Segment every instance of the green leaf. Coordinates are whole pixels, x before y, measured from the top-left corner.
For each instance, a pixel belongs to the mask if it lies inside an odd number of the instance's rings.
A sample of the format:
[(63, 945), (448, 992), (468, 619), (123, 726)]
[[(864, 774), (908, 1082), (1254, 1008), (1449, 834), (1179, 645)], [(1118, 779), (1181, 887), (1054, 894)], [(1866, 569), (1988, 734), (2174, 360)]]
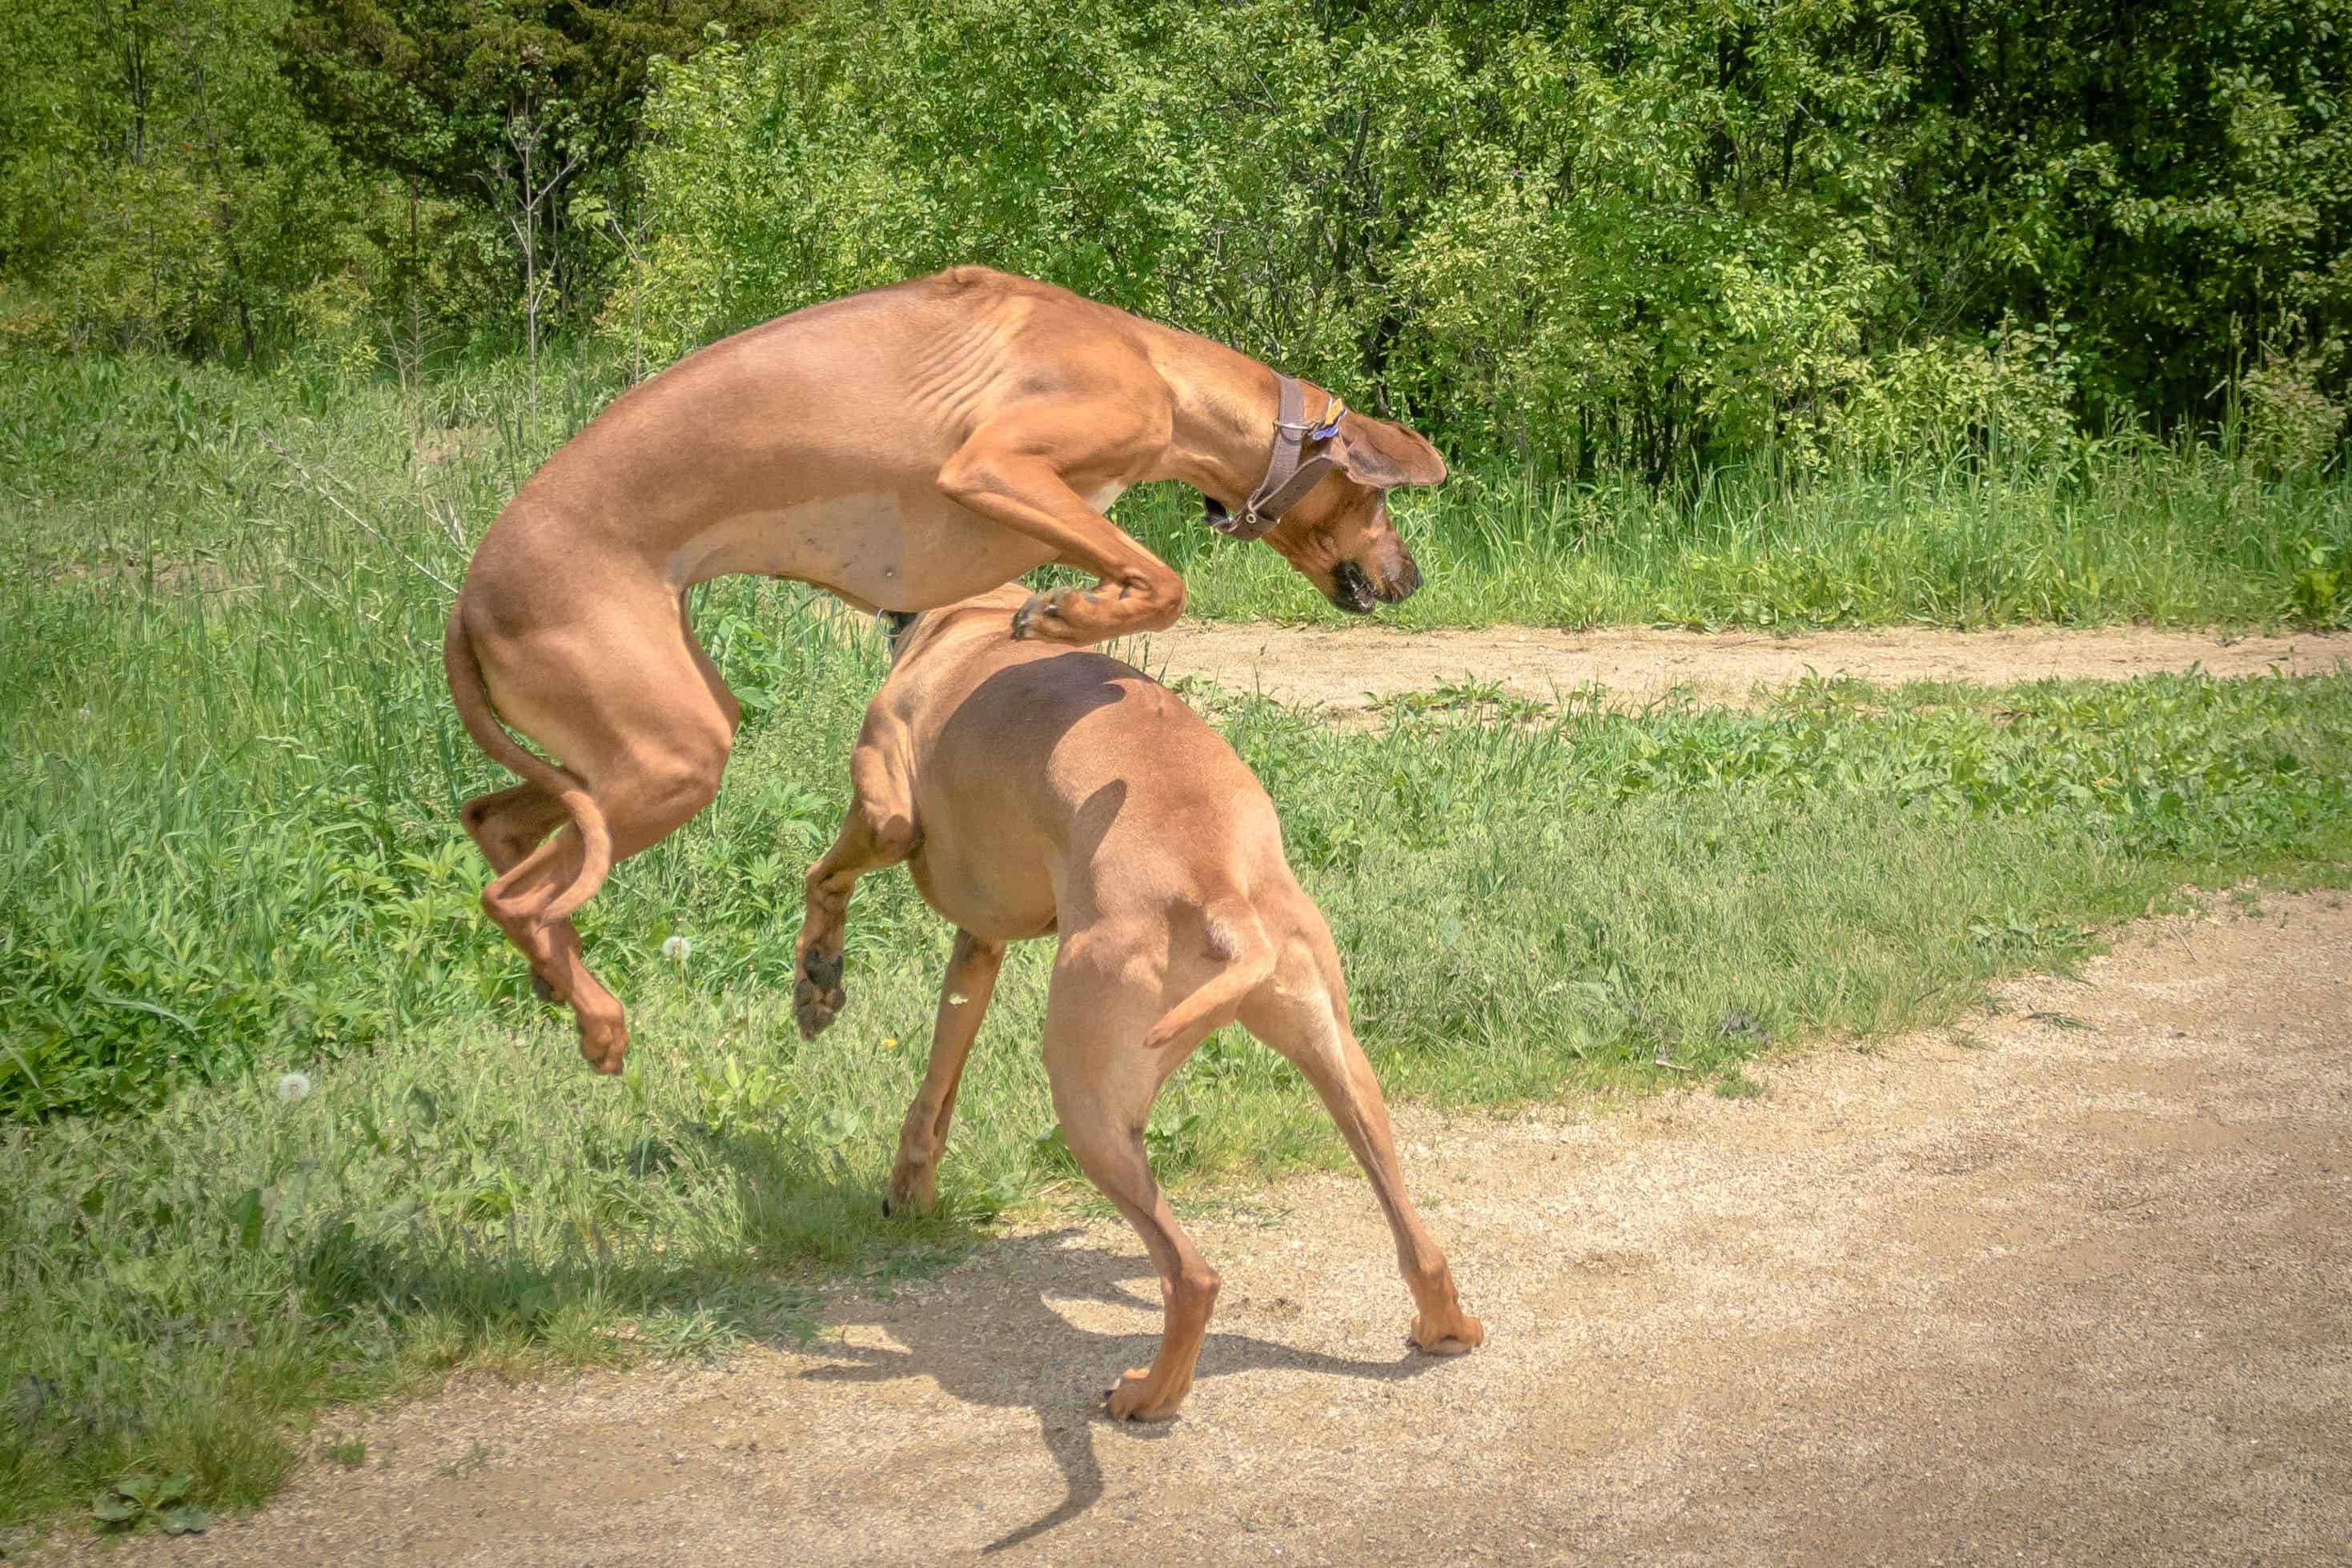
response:
[(208, 1529), (209, 1518), (203, 1509), (193, 1506), (180, 1506), (166, 1511), (160, 1517), (160, 1523), (166, 1535), (174, 1536), (200, 1533)]
[(265, 1217), (262, 1191), (257, 1187), (250, 1187), (240, 1194), (230, 1205), (230, 1218), (237, 1237), (238, 1244), (243, 1250), (253, 1251), (258, 1249)]

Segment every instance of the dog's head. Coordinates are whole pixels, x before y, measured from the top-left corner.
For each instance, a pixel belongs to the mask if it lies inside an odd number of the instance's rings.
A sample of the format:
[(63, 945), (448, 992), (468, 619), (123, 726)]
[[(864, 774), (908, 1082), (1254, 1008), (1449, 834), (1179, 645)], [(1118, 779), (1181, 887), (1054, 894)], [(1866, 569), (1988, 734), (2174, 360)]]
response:
[(1446, 464), (1429, 442), (1410, 428), (1349, 411), (1342, 416), (1338, 432), (1323, 442), (1310, 444), (1304, 455), (1328, 455), (1336, 466), (1296, 502), (1263, 539), (1318, 589), (1336, 607), (1351, 613), (1369, 613), (1377, 603), (1400, 603), (1422, 584), (1418, 566), (1390, 517), (1386, 493), (1398, 486), (1435, 486), (1446, 478)]

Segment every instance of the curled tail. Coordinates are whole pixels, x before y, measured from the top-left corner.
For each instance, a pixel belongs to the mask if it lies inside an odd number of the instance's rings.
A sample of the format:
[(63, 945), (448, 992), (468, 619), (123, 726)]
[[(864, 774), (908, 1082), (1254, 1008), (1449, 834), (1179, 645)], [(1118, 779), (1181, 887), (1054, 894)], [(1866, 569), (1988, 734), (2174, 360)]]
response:
[(1211, 948), (1227, 960), (1226, 966), (1156, 1021), (1145, 1035), (1143, 1045), (1149, 1051), (1178, 1048), (1188, 1051), (1217, 1029), (1232, 1022), (1244, 1000), (1275, 972), (1276, 953), (1252, 904), (1236, 893), (1206, 901), (1202, 908)]
[(581, 867), (572, 884), (542, 909), (536, 918), (541, 929), (568, 915), (594, 894), (612, 867), (611, 834), (604, 814), (583, 781), (572, 773), (530, 753), (508, 734), (496, 714), (478, 657), (463, 624), (462, 603), (451, 612), (445, 637), (445, 667), (453, 700), (467, 731), (486, 755), (560, 801), (580, 836), (583, 851)]

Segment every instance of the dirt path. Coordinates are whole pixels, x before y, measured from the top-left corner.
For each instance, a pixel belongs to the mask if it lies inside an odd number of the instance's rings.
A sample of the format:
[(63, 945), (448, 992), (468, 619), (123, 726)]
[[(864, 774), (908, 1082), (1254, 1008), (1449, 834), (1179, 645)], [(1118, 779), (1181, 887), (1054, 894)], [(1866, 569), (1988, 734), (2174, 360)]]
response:
[(1368, 706), (1368, 695), (1428, 691), (1469, 674), (1547, 701), (1599, 685), (1619, 703), (1635, 706), (1684, 686), (1696, 702), (1743, 704), (1758, 685), (1786, 685), (1812, 671), (1892, 685), (1918, 680), (1965, 680), (1993, 684), (2055, 676), (2116, 678), (2200, 666), (2214, 674), (2260, 674), (2274, 667), (2296, 674), (2329, 673), (2352, 658), (2352, 639), (2315, 634), (2223, 639), (2210, 633), (2127, 628), (2077, 630), (2038, 628), (1966, 632), (1916, 629), (1774, 635), (1616, 629), (1583, 633), (1533, 628), (1408, 632), (1373, 624), (1339, 630), (1188, 622), (1121, 652), (1156, 674), (1206, 675), (1223, 686), (1345, 711)]
[(1169, 1428), (1117, 1427), (1093, 1415), (1099, 1388), (1146, 1354), (1156, 1291), (1134, 1238), (1114, 1225), (1020, 1237), (885, 1301), (844, 1290), (825, 1304), (835, 1332), (808, 1349), (759, 1349), (728, 1370), (599, 1375), (548, 1387), (459, 1389), (363, 1429), (379, 1463), (354, 1474), (318, 1465), (267, 1513), (184, 1542), (142, 1541), (110, 1562), (184, 1563), (664, 1564), (950, 1561), (1330, 1563), (2344, 1562), (2352, 1538), (2352, 906), (2326, 893), (2270, 898), (2262, 915), (2143, 927), (2075, 980), (2026, 982), (1969, 1035), (1812, 1051), (1764, 1064), (1765, 1098), (1674, 1097), (1605, 1117), (1402, 1118), (1408, 1167), (1491, 1341), (1459, 1362), (1404, 1354), (1405, 1302), (1374, 1207), (1360, 1182), (1319, 1176), (1274, 1188), (1266, 1222), (1201, 1221), (1196, 1235), (1226, 1278), (1224, 1298), (1185, 1417)]

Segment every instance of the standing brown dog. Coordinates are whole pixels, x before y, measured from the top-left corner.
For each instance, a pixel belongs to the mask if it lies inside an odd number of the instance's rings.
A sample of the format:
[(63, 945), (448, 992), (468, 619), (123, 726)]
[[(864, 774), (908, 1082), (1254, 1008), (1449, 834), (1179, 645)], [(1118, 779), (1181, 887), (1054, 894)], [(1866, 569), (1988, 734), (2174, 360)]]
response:
[(870, 705), (851, 764), (855, 798), (834, 847), (811, 869), (796, 963), (796, 1008), (804, 1036), (822, 1030), (840, 1009), (845, 908), (857, 876), (905, 860), (924, 899), (959, 927), (941, 993), (928, 1073), (906, 1119), (885, 1207), (928, 1208), (961, 1075), (1009, 941), (1059, 933), (1042, 1047), (1064, 1138), (1083, 1170), (1140, 1232), (1164, 1289), (1166, 1333), (1151, 1367), (1129, 1372), (1107, 1396), (1116, 1417), (1170, 1417), (1189, 1388), (1220, 1282), (1179, 1227), (1149, 1167), (1142, 1134), (1157, 1091), (1213, 1030), (1235, 1019), (1297, 1066), (1316, 1088), (1368, 1176), (1395, 1236), (1401, 1268), (1417, 1306), (1411, 1339), (1423, 1352), (1460, 1354), (1483, 1342), (1482, 1325), (1462, 1310), (1444, 1256), (1418, 1219), (1402, 1180), (1381, 1089), (1352, 1032), (1338, 955), (1323, 918), (1288, 869), (1273, 803), (1233, 749), (1178, 698), (1132, 667), (1104, 655), (1008, 641), (1003, 620), (1023, 600), (1015, 586), (921, 616), (894, 636), (894, 669)]
[[(1006, 614), (1014, 634), (1077, 646), (1172, 624), (1184, 597), (1179, 575), (1102, 516), (1117, 495), (1144, 480), (1180, 479), (1241, 519), (1342, 608), (1363, 612), (1412, 593), (1421, 577), (1387, 517), (1387, 488), (1441, 481), (1445, 465), (1419, 434), (1360, 414), (1230, 350), (1033, 281), (961, 267), (937, 276), (813, 307), (702, 349), (617, 400), (531, 476), (484, 537), (448, 623), (444, 657), (456, 706), (476, 744), (526, 782), (468, 802), (462, 821), (497, 873), (483, 908), (530, 959), (538, 989), (574, 1009), (585, 1059), (607, 1073), (620, 1070), (627, 1039), (625, 1009), (587, 969), (570, 918), (618, 862), (661, 841), (715, 797), (740, 716), (737, 704), (687, 623), (682, 596), (692, 584), (737, 572), (810, 582), (865, 609), (928, 610), (1058, 561), (1096, 573), (1097, 587), (1034, 596)], [(1298, 475), (1278, 496), (1265, 481), (1271, 462)], [(516, 743), (500, 720), (561, 760), (551, 764)]]

